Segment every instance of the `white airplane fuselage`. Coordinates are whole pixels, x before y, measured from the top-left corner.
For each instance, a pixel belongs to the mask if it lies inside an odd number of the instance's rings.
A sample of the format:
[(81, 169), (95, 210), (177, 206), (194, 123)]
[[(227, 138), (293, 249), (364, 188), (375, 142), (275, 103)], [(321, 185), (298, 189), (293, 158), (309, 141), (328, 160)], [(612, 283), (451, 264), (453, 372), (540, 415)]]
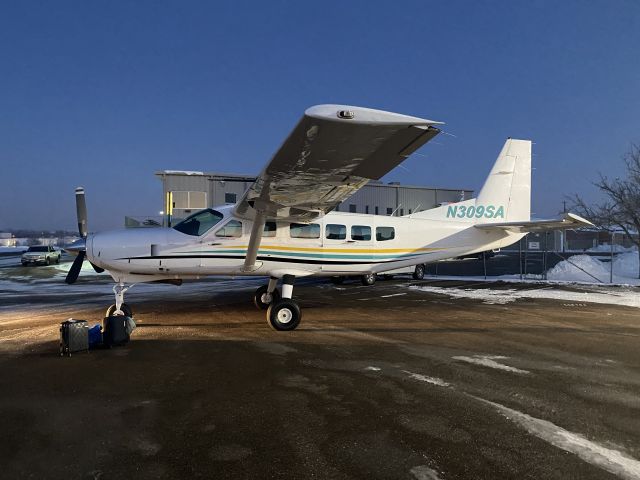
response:
[[(90, 235), (87, 239), (87, 257), (91, 262), (108, 271), (115, 281), (129, 283), (196, 278), (212, 275), (295, 276), (329, 276), (379, 273), (413, 265), (432, 262), (506, 246), (519, 240), (525, 234), (502, 231), (487, 231), (478, 229), (467, 219), (447, 218), (445, 207), (401, 217), (332, 212), (315, 221), (311, 238), (293, 238), (289, 222), (276, 222), (277, 230), (263, 236), (255, 265), (248, 270), (243, 266), (252, 225), (251, 221), (233, 217), (233, 205), (214, 209), (224, 216), (215, 226), (201, 236), (188, 235), (172, 228), (149, 228), (116, 230)], [(230, 237), (216, 234), (231, 220), (242, 222), (242, 228), (240, 236)], [(420, 218), (424, 215), (443, 218)]]

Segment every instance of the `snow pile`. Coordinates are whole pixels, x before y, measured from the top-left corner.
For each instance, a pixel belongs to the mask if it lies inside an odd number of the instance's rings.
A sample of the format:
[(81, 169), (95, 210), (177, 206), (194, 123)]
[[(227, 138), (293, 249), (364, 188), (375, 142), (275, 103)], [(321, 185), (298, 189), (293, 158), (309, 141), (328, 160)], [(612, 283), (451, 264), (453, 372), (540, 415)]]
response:
[[(590, 248), (586, 250), (587, 252), (606, 253), (611, 253), (611, 245), (607, 243), (604, 243)], [(613, 244), (613, 251), (616, 253), (626, 252), (632, 250), (632, 248), (627, 248), (623, 246), (618, 244)]]
[[(577, 255), (571, 257), (567, 260), (561, 262), (547, 272), (547, 279), (553, 281), (560, 281), (598, 283), (597, 279), (604, 283), (610, 283), (610, 273), (611, 264), (602, 262), (594, 257), (586, 255)], [(621, 253), (614, 257), (613, 268), (613, 279), (614, 283), (625, 283), (638, 284), (638, 271), (639, 265), (638, 252), (633, 250), (625, 253)]]
[(609, 266), (589, 255), (575, 255), (566, 260), (559, 263), (547, 272), (547, 280), (557, 281), (597, 282), (596, 278), (602, 282), (609, 282), (610, 274)]
[(637, 250), (633, 250), (620, 254), (614, 258), (613, 268), (615, 276), (637, 279), (639, 270), (639, 259)]

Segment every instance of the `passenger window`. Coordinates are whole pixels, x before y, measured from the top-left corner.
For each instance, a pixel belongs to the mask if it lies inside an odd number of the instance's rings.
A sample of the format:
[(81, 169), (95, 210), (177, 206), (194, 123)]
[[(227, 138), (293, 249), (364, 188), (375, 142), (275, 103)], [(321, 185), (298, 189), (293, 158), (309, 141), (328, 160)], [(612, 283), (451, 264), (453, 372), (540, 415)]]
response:
[(395, 231), (393, 227), (376, 227), (376, 240), (379, 241), (386, 241), (391, 240), (395, 238)]
[(325, 228), (325, 238), (335, 240), (346, 240), (346, 225), (331, 224), (327, 224)]
[(351, 227), (351, 239), (359, 241), (371, 241), (371, 227), (367, 226), (355, 225)]
[(267, 221), (265, 224), (263, 232), (263, 237), (275, 237), (276, 235), (277, 228), (276, 223), (275, 221)]
[(225, 224), (222, 228), (216, 232), (216, 236), (221, 237), (241, 237), (242, 233), (242, 223), (236, 220), (232, 220)]
[(290, 237), (293, 238), (316, 239), (320, 238), (320, 224), (306, 224), (292, 223), (290, 226)]

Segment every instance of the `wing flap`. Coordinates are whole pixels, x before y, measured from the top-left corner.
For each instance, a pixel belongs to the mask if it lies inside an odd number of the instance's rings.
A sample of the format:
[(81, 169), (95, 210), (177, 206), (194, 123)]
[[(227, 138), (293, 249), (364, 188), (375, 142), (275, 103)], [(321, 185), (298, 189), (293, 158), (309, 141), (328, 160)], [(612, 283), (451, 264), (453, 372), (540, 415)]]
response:
[(591, 222), (575, 214), (569, 213), (565, 213), (561, 219), (540, 220), (516, 222), (476, 224), (475, 227), (484, 230), (494, 230), (498, 229), (520, 233), (537, 232), (550, 230), (571, 229), (594, 226)]

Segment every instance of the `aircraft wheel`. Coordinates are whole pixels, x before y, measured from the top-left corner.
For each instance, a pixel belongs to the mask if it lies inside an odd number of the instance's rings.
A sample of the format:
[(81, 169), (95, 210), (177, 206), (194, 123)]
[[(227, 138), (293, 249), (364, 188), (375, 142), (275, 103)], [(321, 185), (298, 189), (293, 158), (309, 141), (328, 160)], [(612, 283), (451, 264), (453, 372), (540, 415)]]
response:
[(270, 304), (280, 299), (280, 293), (277, 288), (270, 294), (267, 292), (268, 286), (264, 285), (257, 289), (254, 295), (254, 305), (259, 309), (263, 310), (267, 310)]
[[(121, 310), (123, 311), (124, 315), (129, 317), (133, 317), (133, 312), (131, 307), (125, 303), (124, 302), (121, 306)], [(106, 312), (105, 316), (108, 317), (113, 315), (116, 310), (116, 306), (117, 305), (113, 304), (106, 310)]]
[(332, 276), (331, 278), (330, 276), (330, 281), (335, 285), (341, 285), (344, 283), (345, 279), (343, 276)]
[(371, 274), (362, 275), (361, 279), (361, 283), (365, 286), (369, 286), (373, 285), (376, 281), (376, 274), (374, 273), (369, 273)]
[(269, 307), (267, 311), (267, 319), (270, 325), (274, 330), (281, 331), (290, 331), (295, 329), (299, 325), (302, 316), (301, 311), (297, 303), (290, 299), (285, 298), (273, 302)]
[(423, 263), (418, 265), (417, 264), (413, 273), (413, 278), (416, 280), (421, 280), (424, 278), (425, 270)]

